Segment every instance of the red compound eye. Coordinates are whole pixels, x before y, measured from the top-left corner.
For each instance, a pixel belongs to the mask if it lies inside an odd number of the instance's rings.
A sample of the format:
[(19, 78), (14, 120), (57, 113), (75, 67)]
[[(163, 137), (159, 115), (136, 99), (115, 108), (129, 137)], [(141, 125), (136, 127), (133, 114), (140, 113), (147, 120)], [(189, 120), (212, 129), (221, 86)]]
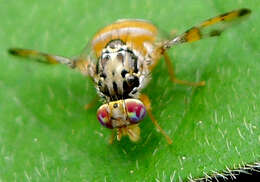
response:
[(141, 101), (136, 99), (126, 99), (125, 101), (128, 117), (130, 120), (130, 122), (134, 124), (140, 122), (144, 117), (146, 113), (146, 111), (145, 107)]
[(104, 126), (108, 128), (113, 129), (113, 128), (110, 118), (110, 112), (109, 114), (107, 105), (102, 105), (97, 111), (97, 117), (100, 123)]

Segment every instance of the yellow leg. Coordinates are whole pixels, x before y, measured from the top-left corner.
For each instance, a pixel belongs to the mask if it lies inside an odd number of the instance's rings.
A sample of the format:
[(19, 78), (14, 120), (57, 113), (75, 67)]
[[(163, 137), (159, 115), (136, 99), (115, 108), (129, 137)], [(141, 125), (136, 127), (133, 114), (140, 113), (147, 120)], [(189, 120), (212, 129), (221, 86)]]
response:
[(90, 101), (90, 103), (86, 104), (84, 108), (86, 110), (90, 109), (91, 108), (97, 103), (98, 99), (98, 98), (96, 95), (95, 98)]
[(163, 53), (163, 54), (166, 65), (167, 66), (171, 81), (177, 84), (179, 84), (191, 86), (203, 86), (205, 85), (205, 81), (195, 82), (191, 82), (183, 80), (180, 80), (175, 77), (175, 74), (174, 69), (171, 62), (170, 58), (166, 52)]
[(140, 96), (140, 100), (142, 101), (146, 108), (146, 110), (153, 123), (156, 127), (164, 136), (169, 144), (172, 144), (172, 140), (171, 139), (166, 133), (160, 126), (156, 119), (155, 118), (152, 113), (151, 107), (151, 103), (148, 97), (149, 96), (147, 96), (143, 94), (141, 95)]
[(113, 129), (111, 135), (109, 139), (109, 144), (113, 144), (113, 143), (115, 136), (115, 131)]
[(124, 134), (124, 132), (123, 128), (117, 128), (117, 133), (116, 138), (119, 142)]
[[(123, 136), (128, 136), (131, 141), (133, 142), (137, 142), (140, 138), (140, 129), (138, 125), (139, 124), (133, 124), (135, 125), (130, 125), (126, 127), (117, 128), (117, 130), (116, 128), (117, 133), (116, 137), (119, 142)], [(110, 138), (109, 143), (111, 143), (110, 141), (112, 140), (113, 143), (114, 135), (114, 133), (113, 133)]]

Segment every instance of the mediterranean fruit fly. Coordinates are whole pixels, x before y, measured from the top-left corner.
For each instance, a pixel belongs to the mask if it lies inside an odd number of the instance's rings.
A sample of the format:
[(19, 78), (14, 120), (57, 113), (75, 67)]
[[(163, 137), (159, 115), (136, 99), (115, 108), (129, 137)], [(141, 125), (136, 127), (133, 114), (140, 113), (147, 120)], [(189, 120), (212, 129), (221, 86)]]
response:
[[(103, 105), (101, 105), (97, 111), (97, 118), (102, 125), (116, 132), (116, 137), (119, 141), (123, 135), (129, 136), (131, 141), (138, 141), (140, 137), (140, 131), (139, 124), (148, 113), (156, 128), (163, 134), (169, 144), (173, 142), (160, 126), (152, 113), (151, 107), (151, 103), (148, 97), (142, 93), (142, 89), (147, 85), (150, 80), (150, 76), (153, 69), (162, 57), (163, 57), (167, 66), (171, 81), (178, 84), (182, 84), (192, 86), (201, 86), (205, 85), (205, 81), (197, 82), (190, 82), (182, 80), (176, 78), (170, 57), (167, 54), (167, 50), (179, 44), (192, 42), (209, 37), (216, 37), (221, 35), (224, 30), (235, 22), (250, 14), (252, 10), (244, 9), (235, 10), (209, 19), (189, 29), (178, 36), (168, 39), (161, 37), (158, 28), (154, 25), (146, 20), (132, 19), (123, 19), (106, 26), (96, 33), (84, 51), (79, 57), (70, 59), (65, 57), (47, 54), (33, 50), (14, 48), (9, 49), (9, 53), (13, 55), (34, 59), (45, 63), (49, 63), (53, 64), (58, 63), (64, 64), (71, 68), (76, 69), (93, 80), (98, 94), (103, 101)], [(114, 139), (113, 131), (110, 141), (112, 143)]]

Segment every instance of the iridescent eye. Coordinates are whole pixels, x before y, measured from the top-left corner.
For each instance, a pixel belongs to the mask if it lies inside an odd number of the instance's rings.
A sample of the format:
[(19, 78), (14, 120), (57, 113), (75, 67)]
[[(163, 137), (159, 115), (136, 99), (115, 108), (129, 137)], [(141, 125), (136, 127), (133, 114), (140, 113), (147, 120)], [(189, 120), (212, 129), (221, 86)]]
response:
[(134, 99), (126, 99), (125, 102), (126, 107), (127, 111), (128, 119), (129, 117), (130, 122), (134, 124), (140, 122), (144, 117), (146, 113), (146, 110), (144, 105), (140, 100)]
[(101, 106), (97, 111), (97, 117), (100, 123), (104, 126), (108, 128), (113, 129), (113, 128), (110, 118), (110, 113), (108, 111), (108, 106), (104, 104), (104, 105)]

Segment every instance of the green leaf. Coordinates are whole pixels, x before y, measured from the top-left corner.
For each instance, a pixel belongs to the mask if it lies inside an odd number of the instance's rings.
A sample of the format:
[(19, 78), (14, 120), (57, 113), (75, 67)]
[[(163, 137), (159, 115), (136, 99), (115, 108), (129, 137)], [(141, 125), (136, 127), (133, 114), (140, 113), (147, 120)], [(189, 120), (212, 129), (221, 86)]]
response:
[[(153, 0), (111, 1), (98, 0), (94, 1), (69, 0), (37, 1), (18, 1), (10, 0), (0, 4), (0, 58), (0, 174), (0, 181), (156, 181), (185, 180), (219, 173), (259, 161), (260, 157), (260, 62), (259, 45), (260, 25), (259, 21), (260, 1), (231, 1), (179, 0), (166, 2)], [(176, 73), (180, 79), (191, 80), (205, 80), (207, 84), (202, 88), (194, 88), (171, 84), (163, 60), (154, 71), (152, 81), (144, 91), (151, 98), (154, 114), (160, 124), (173, 140), (173, 145), (168, 145), (163, 136), (158, 133), (148, 117), (140, 124), (142, 140), (137, 143), (130, 142), (128, 138), (109, 146), (108, 142), (110, 131), (104, 128), (96, 121), (96, 110), (100, 103), (88, 111), (84, 110), (84, 105), (90, 102), (96, 95), (94, 87), (90, 79), (64, 66), (49, 66), (9, 56), (6, 50), (11, 47), (29, 48), (64, 56), (73, 56), (79, 54), (93, 34), (101, 27), (120, 18), (139, 18), (151, 20), (164, 30), (170, 32), (175, 29), (180, 33), (186, 29), (206, 19), (228, 11), (244, 7), (252, 9), (252, 15), (248, 20), (224, 33), (221, 37), (204, 40), (179, 46), (168, 52), (176, 67)]]

